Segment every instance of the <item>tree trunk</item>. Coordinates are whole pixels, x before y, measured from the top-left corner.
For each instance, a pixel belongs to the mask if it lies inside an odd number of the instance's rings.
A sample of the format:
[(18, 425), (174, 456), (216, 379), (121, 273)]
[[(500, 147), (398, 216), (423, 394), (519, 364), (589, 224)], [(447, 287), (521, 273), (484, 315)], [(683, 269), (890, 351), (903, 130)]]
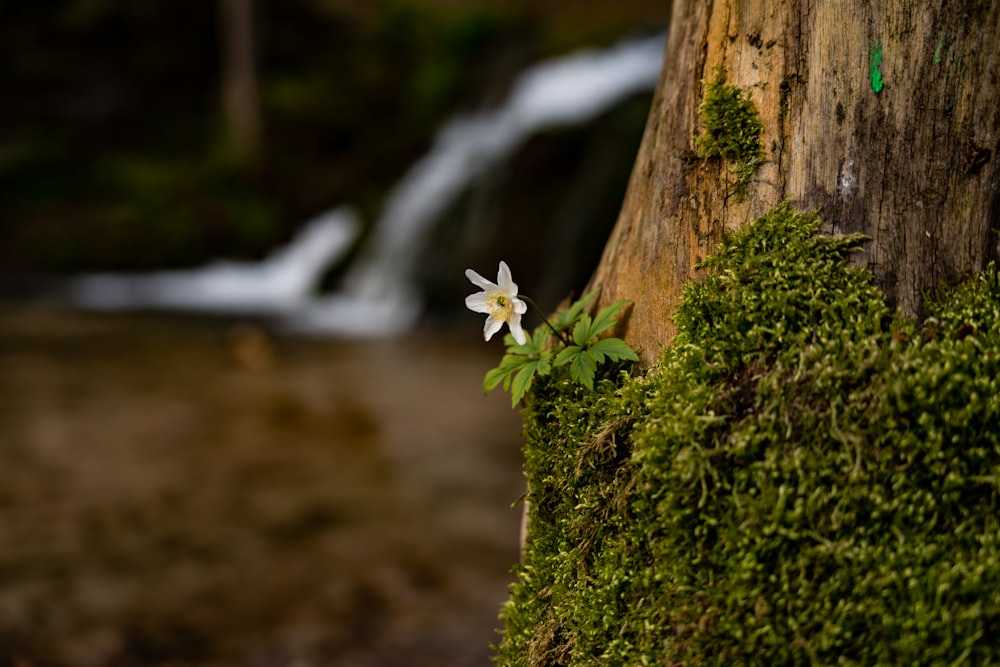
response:
[[(1000, 254), (996, 232), (1000, 224), (997, 150), (1000, 134), (1000, 4), (989, 0), (872, 3), (855, 0), (816, 3), (799, 0), (677, 0), (673, 9), (663, 71), (621, 213), (591, 284), (602, 286), (601, 305), (626, 297), (635, 303), (617, 331), (639, 350), (644, 362), (652, 362), (674, 334), (671, 319), (685, 283), (698, 275), (694, 265), (714, 249), (724, 231), (739, 228), (788, 197), (801, 209), (820, 208), (827, 233), (863, 233), (871, 237), (858, 260), (871, 267), (877, 284), (904, 313), (919, 316), (924, 291), (976, 271)], [(727, 161), (699, 157), (695, 137), (704, 132), (699, 107), (717, 66), (724, 68), (726, 83), (740, 86), (756, 106), (762, 125), (763, 159), (743, 193), (739, 192)]]
[(254, 57), (255, 48), (254, 41), (252, 0), (219, 0), (222, 52), (222, 99), (228, 142), (237, 161), (250, 163), (259, 157), (261, 146), (261, 126), (258, 90)]

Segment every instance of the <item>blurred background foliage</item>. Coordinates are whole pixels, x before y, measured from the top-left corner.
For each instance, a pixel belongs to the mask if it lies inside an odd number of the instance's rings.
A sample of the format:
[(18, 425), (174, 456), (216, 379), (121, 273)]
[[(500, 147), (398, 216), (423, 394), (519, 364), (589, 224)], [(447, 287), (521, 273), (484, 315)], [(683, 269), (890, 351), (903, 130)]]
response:
[[(0, 503), (0, 665), (244, 665), (459, 666), (484, 664), (516, 554), (517, 497), (523, 493), (518, 446), (519, 418), (502, 395), (481, 396), (478, 383), (496, 355), (477, 335), (482, 319), (468, 312), (460, 337), (351, 342), (273, 336), (255, 322), (83, 313), (0, 302), (0, 453), (8, 463)], [(670, 2), (645, 0), (252, 0), (260, 135), (255, 151), (235, 145), (225, 110), (224, 8), (240, 0), (6, 0), (0, 3), (0, 84), (0, 297), (45, 294), (49, 277), (101, 270), (137, 271), (196, 266), (218, 258), (254, 260), (289, 240), (308, 219), (343, 204), (355, 205), (368, 225), (376, 221), (386, 196), (452, 116), (499, 105), (517, 74), (542, 59), (666, 28)], [(503, 257), (525, 290), (546, 307), (590, 274), (618, 211), (652, 99), (652, 92), (635, 95), (584, 127), (550, 130), (527, 141), (507, 163), (481, 176), (452, 206), (420, 249), (420, 276), (431, 318), (463, 307), (467, 266), (489, 276)], [(340, 267), (332, 267), (326, 286), (335, 287)]]
[[(9, 69), (0, 116), (0, 275), (13, 285), (19, 276), (99, 270), (136, 270), (197, 265), (215, 257), (256, 258), (289, 239), (305, 220), (343, 202), (359, 207), (366, 222), (376, 219), (384, 195), (430, 144), (436, 130), (453, 114), (497, 105), (519, 71), (536, 61), (583, 47), (608, 45), (627, 35), (665, 29), (670, 3), (647, 0), (550, 0), (485, 0), (464, 3), (454, 0), (258, 0), (253, 3), (254, 66), (261, 131), (259, 151), (239, 151), (227, 129), (222, 100), (225, 1), (190, 0), (66, 0), (42, 3), (14, 0), (0, 6), (0, 52)], [(605, 128), (553, 132), (546, 144), (534, 143), (520, 152), (508, 173), (499, 177), (521, 195), (505, 203), (504, 216), (518, 219), (523, 234), (544, 235), (536, 216), (552, 217), (555, 195), (545, 177), (586, 168), (585, 154), (601, 151), (611, 194), (607, 203), (589, 201), (584, 208), (603, 218), (602, 235), (613, 221), (647, 115), (650, 94), (602, 119)], [(482, 195), (465, 199), (463, 207), (483, 206)], [(449, 226), (444, 224), (436, 241), (447, 241)]]

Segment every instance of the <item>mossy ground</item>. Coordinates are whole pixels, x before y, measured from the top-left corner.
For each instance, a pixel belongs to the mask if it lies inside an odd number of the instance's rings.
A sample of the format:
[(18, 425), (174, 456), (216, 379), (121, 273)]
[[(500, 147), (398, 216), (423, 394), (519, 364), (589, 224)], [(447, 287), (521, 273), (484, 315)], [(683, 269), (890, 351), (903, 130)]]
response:
[(846, 260), (863, 238), (819, 236), (816, 215), (796, 213), (786, 202), (725, 242), (705, 263), (709, 277), (688, 287), (676, 318), (679, 334), (658, 364), (637, 378), (611, 368), (589, 393), (555, 377), (539, 383), (524, 412), (530, 524), (523, 564), (501, 615), (505, 626), (495, 659), (499, 665), (844, 664), (987, 664), (1000, 660), (1000, 458), (1000, 278), (994, 266), (929, 305), (930, 315), (922, 324), (896, 316), (865, 271)]

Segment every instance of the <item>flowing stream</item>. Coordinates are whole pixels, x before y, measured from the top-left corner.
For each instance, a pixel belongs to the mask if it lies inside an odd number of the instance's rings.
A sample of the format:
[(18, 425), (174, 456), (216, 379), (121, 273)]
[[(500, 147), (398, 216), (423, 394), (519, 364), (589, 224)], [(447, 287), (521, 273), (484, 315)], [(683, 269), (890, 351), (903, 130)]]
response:
[(509, 158), (528, 137), (544, 129), (584, 124), (634, 94), (654, 88), (662, 65), (664, 35), (624, 41), (605, 50), (587, 50), (534, 65), (519, 76), (504, 103), (494, 110), (454, 118), (440, 130), (429, 152), (413, 165), (389, 195), (366, 247), (350, 268), (338, 293), (317, 294), (317, 285), (324, 271), (344, 256), (363, 226), (350, 206), (340, 206), (307, 223), (292, 242), (258, 263), (218, 262), (197, 269), (136, 274), (91, 274), (75, 277), (68, 289), (72, 304), (93, 309), (150, 308), (252, 314), (276, 317), (288, 328), (300, 331), (368, 337), (398, 334), (412, 326), (421, 312), (420, 296), (411, 279), (423, 240), (445, 210), (477, 177)]

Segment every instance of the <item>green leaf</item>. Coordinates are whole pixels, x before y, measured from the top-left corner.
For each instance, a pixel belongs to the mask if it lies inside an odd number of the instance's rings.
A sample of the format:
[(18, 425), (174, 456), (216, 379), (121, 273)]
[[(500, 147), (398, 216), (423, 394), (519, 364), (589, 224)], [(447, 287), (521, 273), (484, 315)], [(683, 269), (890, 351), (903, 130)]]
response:
[(583, 313), (574, 327), (572, 335), (574, 342), (581, 347), (586, 347), (592, 337), (591, 333), (591, 319), (589, 314)]
[(543, 354), (549, 338), (552, 336), (552, 332), (547, 325), (540, 326), (534, 331), (532, 339), (535, 353), (540, 355)]
[(541, 353), (536, 363), (537, 371), (539, 375), (548, 375), (551, 371), (552, 364), (551, 363), (552, 353), (547, 351)]
[(502, 359), (498, 367), (492, 369), (486, 373), (483, 383), (484, 395), (503, 382), (504, 390), (508, 390), (511, 382), (511, 375), (516, 371), (526, 365), (535, 361), (530, 357), (521, 355), (507, 354)]
[(582, 351), (582, 347), (575, 345), (571, 345), (560, 351), (554, 362), (554, 366), (561, 366), (572, 361), (574, 357)]
[(596, 367), (596, 360), (592, 354), (587, 350), (581, 350), (573, 359), (570, 366), (571, 377), (589, 390), (593, 390), (593, 384)]
[(511, 385), (512, 405), (513, 409), (531, 387), (535, 375), (548, 375), (551, 371), (551, 352), (543, 352), (537, 359), (533, 359), (528, 363), (523, 365), (513, 377), (513, 381)]
[(511, 407), (514, 408), (531, 386), (537, 369), (537, 364), (525, 365), (514, 377), (511, 389)]
[(551, 372), (552, 364), (552, 353), (547, 350), (537, 355), (531, 356), (509, 353), (503, 357), (499, 366), (486, 373), (483, 384), (485, 394), (492, 390), (502, 383), (504, 391), (512, 391), (512, 407), (516, 407), (517, 403), (531, 387), (535, 375), (547, 375)]
[(620, 310), (629, 300), (622, 299), (602, 309), (594, 319), (589, 336), (593, 338), (603, 331), (613, 326), (617, 321), (615, 318)]
[(562, 350), (556, 357), (555, 365), (559, 366), (570, 363), (570, 375), (573, 380), (592, 390), (594, 376), (596, 369), (597, 360), (588, 350), (576, 345), (571, 345)]
[(612, 337), (600, 340), (594, 343), (589, 349), (591, 354), (595, 356), (597, 363), (602, 363), (605, 356), (614, 361), (622, 360), (639, 361), (637, 353), (626, 342), (619, 338)]
[(592, 291), (581, 299), (575, 302), (567, 310), (561, 311), (556, 315), (556, 325), (561, 329), (565, 329), (575, 322), (583, 311), (590, 303), (601, 289), (599, 287)]
[(484, 394), (487, 394), (509, 375), (510, 371), (499, 367), (496, 367), (488, 371), (484, 377), (483, 386)]
[(535, 356), (541, 353), (547, 340), (551, 333), (546, 327), (540, 327), (534, 331), (532, 335), (528, 336), (524, 345), (518, 344), (510, 333), (505, 334), (504, 341), (508, 349), (508, 354), (515, 354), (529, 356)]

